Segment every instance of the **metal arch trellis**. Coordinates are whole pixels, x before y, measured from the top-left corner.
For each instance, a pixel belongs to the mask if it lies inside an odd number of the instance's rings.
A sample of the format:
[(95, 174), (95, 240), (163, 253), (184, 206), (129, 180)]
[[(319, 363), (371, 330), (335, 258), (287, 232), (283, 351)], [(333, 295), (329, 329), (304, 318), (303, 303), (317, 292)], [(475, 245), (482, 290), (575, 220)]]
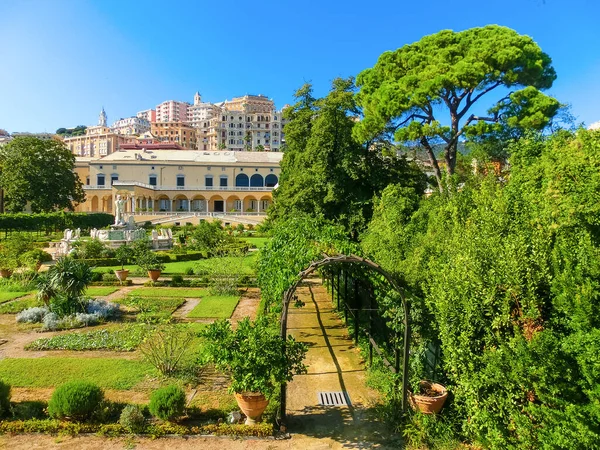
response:
[[(397, 291), (400, 296), (402, 303), (404, 315), (403, 323), (404, 327), (404, 340), (402, 374), (402, 411), (404, 412), (407, 407), (408, 383), (408, 367), (409, 349), (410, 329), (409, 306), (397, 281), (386, 271), (377, 264), (370, 260), (354, 255), (339, 255), (335, 256), (327, 256), (320, 260), (313, 262), (310, 266), (299, 273), (298, 278), (284, 293), (281, 318), (280, 321), (280, 335), (285, 342), (287, 335), (287, 324), (289, 304), (293, 298), (298, 285), (309, 275), (316, 270), (324, 266), (339, 264), (359, 264), (367, 267), (381, 274), (392, 287)], [(285, 419), (286, 411), (286, 384), (284, 383), (281, 389), (280, 416), (282, 421)]]

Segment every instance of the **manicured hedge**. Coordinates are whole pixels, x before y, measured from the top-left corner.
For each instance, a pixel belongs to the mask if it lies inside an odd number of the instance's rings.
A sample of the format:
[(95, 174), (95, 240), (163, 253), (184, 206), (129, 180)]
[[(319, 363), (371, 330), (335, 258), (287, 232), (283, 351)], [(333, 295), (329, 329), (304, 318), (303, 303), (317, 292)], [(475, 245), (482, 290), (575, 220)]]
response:
[(120, 263), (117, 259), (113, 258), (92, 258), (88, 259), (82, 259), (79, 261), (85, 262), (88, 266), (93, 267), (104, 267), (115, 266), (120, 265)]
[(174, 254), (174, 260), (177, 261), (194, 261), (202, 259), (206, 258), (205, 257), (205, 255), (201, 252), (187, 252), (189, 253), (181, 254)]
[(56, 212), (52, 213), (28, 214), (29, 213), (0, 214), (0, 231), (8, 232), (17, 231), (45, 231), (49, 232), (58, 231), (62, 231), (67, 228), (74, 229), (80, 228), (83, 230), (88, 230), (92, 228), (102, 228), (114, 223), (114, 215), (103, 213), (76, 213)]
[[(0, 421), (0, 434), (23, 434), (36, 433), (76, 435), (86, 433), (97, 433), (103, 435), (116, 436), (130, 433), (127, 429), (118, 423), (103, 424), (71, 422), (48, 419), (32, 419), (28, 420)], [(142, 433), (154, 437), (169, 435), (209, 435), (236, 436), (240, 437), (249, 436), (266, 438), (272, 436), (274, 431), (272, 423), (261, 423), (251, 426), (240, 424), (210, 424), (199, 426), (188, 426), (168, 423), (151, 424), (147, 425)]]

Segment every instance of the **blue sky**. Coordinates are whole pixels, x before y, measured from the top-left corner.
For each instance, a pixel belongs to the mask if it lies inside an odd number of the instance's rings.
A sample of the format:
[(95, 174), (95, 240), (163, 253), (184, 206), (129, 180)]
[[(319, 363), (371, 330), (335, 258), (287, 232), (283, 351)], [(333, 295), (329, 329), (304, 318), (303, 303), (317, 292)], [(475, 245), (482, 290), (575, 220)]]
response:
[(279, 107), (292, 101), (293, 92), (306, 81), (312, 82), (317, 95), (325, 95), (333, 77), (354, 75), (373, 65), (383, 51), (395, 49), (443, 29), (459, 30), (494, 23), (507, 26), (533, 37), (552, 58), (559, 77), (549, 93), (571, 106), (579, 122), (591, 123), (600, 120), (600, 2), (592, 0), (508, 0), (491, 2), (466, 0), (458, 2), (433, 0), (416, 2), (388, 1), (241, 1), (25, 0), (0, 0), (0, 127), (11, 131), (53, 131), (60, 127), (95, 124), (101, 107), (105, 107), (110, 123), (121, 117), (127, 117), (169, 99), (192, 102), (195, 91), (200, 91), (206, 101), (220, 101), (247, 93), (269, 95)]

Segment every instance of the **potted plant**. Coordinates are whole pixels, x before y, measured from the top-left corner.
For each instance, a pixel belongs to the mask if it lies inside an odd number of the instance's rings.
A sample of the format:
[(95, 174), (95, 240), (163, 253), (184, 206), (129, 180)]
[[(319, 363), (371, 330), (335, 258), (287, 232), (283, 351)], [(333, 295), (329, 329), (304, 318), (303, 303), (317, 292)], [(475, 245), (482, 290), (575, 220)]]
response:
[(52, 260), (52, 256), (48, 253), (38, 248), (27, 251), (19, 258), (27, 267), (38, 272), (43, 262), (47, 262)]
[(137, 255), (137, 263), (140, 268), (147, 271), (149, 278), (154, 282), (158, 280), (162, 271), (166, 267), (161, 262), (157, 255), (149, 250)]
[(443, 385), (425, 380), (421, 380), (418, 384), (417, 389), (412, 389), (418, 393), (409, 392), (409, 402), (414, 409), (418, 409), (421, 413), (428, 414), (435, 414), (439, 412), (443, 406), (448, 395), (447, 389)]
[(121, 246), (116, 250), (115, 254), (115, 258), (121, 265), (121, 269), (114, 271), (116, 276), (121, 284), (128, 278), (129, 270), (124, 269), (124, 265), (128, 263), (134, 256), (134, 252), (132, 247), (126, 244)]
[(5, 278), (10, 278), (14, 270), (18, 267), (17, 257), (7, 248), (3, 246), (0, 250), (0, 277)]
[(214, 322), (202, 333), (207, 342), (205, 356), (207, 362), (214, 363), (218, 370), (224, 370), (230, 374), (231, 380), (229, 391), (234, 394), (240, 408), (247, 418), (246, 425), (253, 425), (258, 421), (269, 403), (269, 399), (281, 384), (291, 380), (295, 374), (306, 373), (306, 367), (302, 362), (307, 350), (306, 345), (296, 341), (290, 336), (285, 342), (279, 335), (277, 328), (272, 325), (266, 317), (261, 317), (253, 322), (246, 318), (239, 322), (237, 328), (233, 330), (229, 321), (225, 320)]

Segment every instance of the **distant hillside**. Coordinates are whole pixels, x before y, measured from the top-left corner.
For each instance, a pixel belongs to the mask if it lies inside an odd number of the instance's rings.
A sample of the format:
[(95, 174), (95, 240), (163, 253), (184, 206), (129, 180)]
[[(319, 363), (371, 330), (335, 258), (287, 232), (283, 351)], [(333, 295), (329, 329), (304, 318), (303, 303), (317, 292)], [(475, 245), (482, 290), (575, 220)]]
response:
[(85, 130), (86, 132), (87, 127), (83, 125), (79, 125), (78, 127), (72, 128), (66, 129), (68, 128), (60, 128), (56, 130), (56, 134), (64, 137), (79, 136), (85, 135)]

